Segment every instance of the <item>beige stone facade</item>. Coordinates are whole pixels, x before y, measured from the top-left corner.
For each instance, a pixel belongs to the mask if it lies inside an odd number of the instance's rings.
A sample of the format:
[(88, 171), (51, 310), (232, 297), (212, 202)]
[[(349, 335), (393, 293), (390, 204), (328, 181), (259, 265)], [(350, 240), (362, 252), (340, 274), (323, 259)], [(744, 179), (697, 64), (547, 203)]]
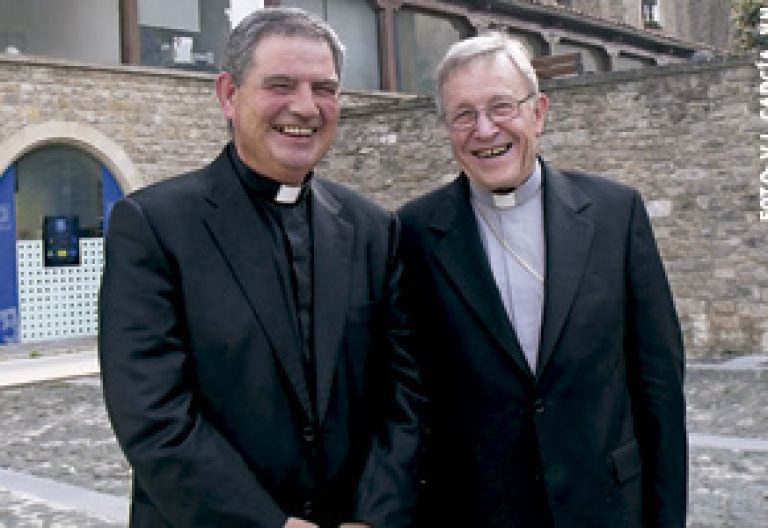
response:
[[(758, 221), (759, 174), (758, 135), (761, 129), (756, 91), (759, 74), (747, 60), (680, 65), (579, 77), (544, 85), (552, 103), (542, 147), (543, 156), (558, 166), (598, 172), (640, 188), (651, 214), (682, 321), (689, 354), (693, 357), (712, 357), (732, 353), (768, 353), (768, 223)], [(86, 149), (111, 169), (125, 192), (207, 163), (227, 141), (226, 127), (212, 91), (213, 76), (124, 67), (108, 68), (57, 62), (1, 58), (0, 69), (0, 173), (23, 154), (46, 143), (65, 143)], [(327, 177), (353, 185), (389, 208), (454, 177), (457, 171), (430, 98), (376, 93), (344, 94), (344, 107), (338, 141), (319, 169)]]
[[(732, 31), (730, 21), (730, 0), (657, 0), (661, 26), (660, 33), (686, 41), (704, 43), (720, 49), (729, 49), (732, 44)], [(643, 28), (641, 12), (641, 0), (572, 0), (570, 4), (572, 8), (584, 13)], [(538, 3), (554, 5), (560, 3), (556, 0), (532, 0), (533, 3)]]

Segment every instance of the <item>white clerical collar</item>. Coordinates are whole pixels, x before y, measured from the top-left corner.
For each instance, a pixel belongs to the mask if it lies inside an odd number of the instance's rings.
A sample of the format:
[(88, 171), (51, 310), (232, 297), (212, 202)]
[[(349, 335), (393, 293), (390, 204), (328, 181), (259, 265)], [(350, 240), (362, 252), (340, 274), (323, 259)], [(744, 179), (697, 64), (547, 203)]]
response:
[(522, 185), (515, 189), (504, 192), (490, 192), (482, 189), (470, 180), (471, 191), (474, 199), (479, 202), (492, 207), (503, 209), (519, 206), (525, 203), (537, 194), (541, 187), (542, 179), (542, 173), (540, 163), (536, 158), (533, 172)]
[(283, 205), (292, 205), (298, 203), (301, 199), (305, 191), (309, 186), (313, 175), (312, 171), (308, 173), (301, 184), (297, 185), (282, 184), (255, 171), (246, 165), (244, 163), (239, 156), (234, 145), (230, 143), (228, 150), (231, 160), (238, 174), (245, 184), (249, 191), (249, 195), (265, 201)]
[(303, 187), (302, 185), (296, 186), (281, 184), (278, 189), (274, 197), (274, 201), (279, 204), (295, 204), (300, 198)]

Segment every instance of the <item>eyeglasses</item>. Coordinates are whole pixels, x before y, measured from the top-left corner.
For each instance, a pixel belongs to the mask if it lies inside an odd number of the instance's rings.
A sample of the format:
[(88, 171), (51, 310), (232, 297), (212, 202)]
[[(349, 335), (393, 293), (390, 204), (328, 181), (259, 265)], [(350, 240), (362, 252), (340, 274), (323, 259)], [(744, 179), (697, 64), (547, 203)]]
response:
[(449, 114), (444, 115), (444, 120), (452, 130), (468, 130), (475, 127), (481, 111), (483, 111), (490, 121), (497, 124), (519, 117), (521, 113), (521, 105), (536, 95), (534, 91), (523, 98), (518, 100), (499, 100), (491, 104), (484, 108), (465, 108)]

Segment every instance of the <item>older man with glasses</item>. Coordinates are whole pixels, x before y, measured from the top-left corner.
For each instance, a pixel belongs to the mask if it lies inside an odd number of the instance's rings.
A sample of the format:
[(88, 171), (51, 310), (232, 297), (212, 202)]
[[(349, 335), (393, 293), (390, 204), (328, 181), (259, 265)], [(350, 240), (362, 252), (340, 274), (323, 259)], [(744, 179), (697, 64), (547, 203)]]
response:
[(549, 103), (521, 44), (499, 34), (488, 34), (461, 41), (450, 49), (438, 69), (437, 105), (462, 172), (458, 179), (402, 207), (403, 228), (404, 287), (414, 324), (417, 350), (429, 401), (428, 475), (421, 526), (522, 527), (684, 527), (686, 514), (686, 441), (683, 390), (683, 342), (670, 291), (642, 198), (634, 189), (594, 175), (556, 170), (536, 155)]

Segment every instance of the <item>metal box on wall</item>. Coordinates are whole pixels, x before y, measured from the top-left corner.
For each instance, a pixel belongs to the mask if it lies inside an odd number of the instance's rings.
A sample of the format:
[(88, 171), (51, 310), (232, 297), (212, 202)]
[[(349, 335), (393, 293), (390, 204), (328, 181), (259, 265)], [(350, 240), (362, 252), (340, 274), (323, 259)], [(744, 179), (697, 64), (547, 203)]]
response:
[(76, 266), (80, 264), (79, 238), (79, 219), (77, 215), (69, 216), (58, 215), (60, 216), (45, 216), (43, 220), (43, 254), (45, 267)]

